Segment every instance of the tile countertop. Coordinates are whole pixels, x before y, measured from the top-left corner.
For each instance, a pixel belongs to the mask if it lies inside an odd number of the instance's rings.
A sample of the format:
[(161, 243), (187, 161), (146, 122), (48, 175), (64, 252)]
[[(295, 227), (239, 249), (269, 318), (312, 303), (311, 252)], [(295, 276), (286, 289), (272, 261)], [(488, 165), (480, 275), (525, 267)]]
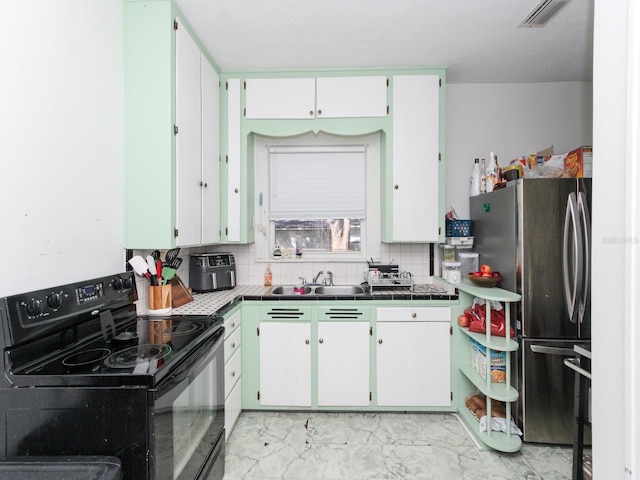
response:
[(458, 300), (458, 294), (457, 289), (447, 283), (434, 280), (434, 284), (443, 290), (435, 293), (429, 293), (420, 289), (421, 285), (416, 285), (416, 291), (412, 292), (409, 288), (389, 289), (374, 289), (373, 293), (355, 296), (336, 296), (298, 295), (293, 296), (287, 295), (275, 295), (271, 293), (273, 287), (269, 287), (250, 285), (241, 285), (229, 290), (205, 293), (194, 293), (194, 301), (173, 309), (171, 313), (177, 315), (197, 315), (210, 314), (221, 311), (231, 306), (236, 302), (241, 300), (254, 301), (315, 301), (356, 300), (360, 301), (385, 300)]

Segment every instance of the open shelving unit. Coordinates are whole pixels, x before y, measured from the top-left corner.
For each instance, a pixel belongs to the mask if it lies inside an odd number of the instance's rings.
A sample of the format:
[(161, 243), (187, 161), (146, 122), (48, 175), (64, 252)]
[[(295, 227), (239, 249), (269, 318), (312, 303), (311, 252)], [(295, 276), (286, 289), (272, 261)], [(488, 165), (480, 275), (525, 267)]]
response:
[[(517, 341), (507, 337), (492, 336), (489, 328), (485, 334), (471, 332), (466, 328), (456, 326), (457, 330), (464, 338), (473, 339), (487, 349), (486, 378), (481, 377), (470, 365), (468, 361), (461, 361), (458, 369), (463, 380), (461, 384), (467, 387), (462, 389), (460, 398), (464, 398), (473, 391), (478, 390), (487, 397), (487, 429), (482, 433), (479, 428), (479, 422), (471, 411), (462, 402), (458, 407), (458, 415), (479, 442), (495, 450), (506, 452), (515, 452), (520, 450), (522, 443), (520, 436), (511, 432), (512, 420), (512, 403), (518, 399), (519, 393), (511, 384), (511, 359), (509, 353), (519, 350)], [(465, 302), (470, 298), (477, 297), (486, 300), (486, 311), (487, 325), (490, 324), (491, 314), (490, 301), (497, 301), (503, 303), (505, 308), (505, 331), (510, 332), (511, 324), (509, 303), (520, 301), (521, 295), (502, 289), (477, 287), (464, 278), (461, 283), (451, 284), (466, 295), (460, 295), (461, 302)], [(491, 351), (507, 352), (505, 372), (506, 376), (505, 383), (492, 383), (491, 378)], [(491, 426), (491, 401), (499, 401), (504, 402), (506, 411), (506, 432), (492, 431)]]

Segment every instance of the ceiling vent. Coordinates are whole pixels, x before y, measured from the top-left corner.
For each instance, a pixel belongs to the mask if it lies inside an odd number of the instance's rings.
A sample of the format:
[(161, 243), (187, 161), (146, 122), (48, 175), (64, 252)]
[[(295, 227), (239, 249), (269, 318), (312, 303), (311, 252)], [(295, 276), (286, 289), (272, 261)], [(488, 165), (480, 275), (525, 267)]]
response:
[(545, 26), (570, 0), (541, 0), (524, 19), (518, 26), (522, 28), (539, 28)]

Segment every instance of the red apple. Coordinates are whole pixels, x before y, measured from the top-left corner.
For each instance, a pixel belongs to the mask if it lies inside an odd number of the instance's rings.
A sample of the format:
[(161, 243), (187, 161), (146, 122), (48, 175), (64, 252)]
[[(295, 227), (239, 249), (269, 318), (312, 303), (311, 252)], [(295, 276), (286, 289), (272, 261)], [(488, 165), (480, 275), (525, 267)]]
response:
[(481, 276), (484, 277), (492, 277), (492, 274), (487, 272), (486, 273), (482, 273)]
[(484, 264), (480, 266), (480, 271), (482, 274), (489, 273), (489, 275), (492, 271), (491, 267), (487, 264)]
[(478, 271), (474, 272), (471, 274), (476, 277), (478, 277), (482, 276), (482, 273)]
[(495, 277), (499, 277), (501, 276), (500, 272), (494, 271), (493, 273), (492, 271), (492, 276)]

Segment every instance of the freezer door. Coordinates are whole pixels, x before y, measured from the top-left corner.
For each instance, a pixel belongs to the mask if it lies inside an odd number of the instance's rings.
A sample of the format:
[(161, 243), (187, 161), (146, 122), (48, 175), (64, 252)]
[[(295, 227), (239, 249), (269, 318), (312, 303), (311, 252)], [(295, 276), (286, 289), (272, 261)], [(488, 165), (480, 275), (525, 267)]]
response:
[[(521, 339), (519, 354), (519, 385), (520, 397), (518, 405), (519, 424), (524, 433), (523, 440), (527, 442), (559, 444), (572, 444), (573, 413), (574, 403), (574, 371), (564, 365), (563, 359), (576, 356), (573, 350), (575, 344), (589, 345), (591, 343), (580, 340), (559, 341), (549, 340), (533, 340)], [(586, 432), (585, 442), (591, 444), (590, 432)]]

